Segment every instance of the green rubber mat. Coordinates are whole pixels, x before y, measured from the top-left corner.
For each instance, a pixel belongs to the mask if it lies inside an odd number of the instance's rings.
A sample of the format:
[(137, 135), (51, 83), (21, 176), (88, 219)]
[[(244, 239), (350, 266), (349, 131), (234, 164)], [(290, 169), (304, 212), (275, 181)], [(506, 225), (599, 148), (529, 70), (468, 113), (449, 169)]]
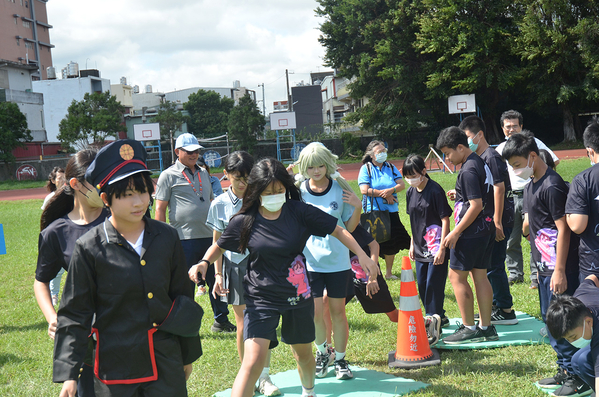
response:
[[(337, 380), (335, 376), (333, 367), (330, 367), (328, 376), (324, 378), (316, 378), (315, 391), (318, 397), (387, 397), (400, 396), (419, 389), (429, 386), (428, 384), (411, 380), (372, 370), (370, 370), (352, 365), (351, 368), (354, 378), (350, 380)], [(298, 373), (296, 369), (272, 375), (271, 379), (280, 389), (283, 395), (287, 397), (301, 397), (302, 389)], [(216, 397), (230, 397), (231, 389), (226, 390), (215, 394)], [(256, 394), (258, 397), (262, 394)]]
[[(495, 348), (520, 345), (525, 345), (548, 344), (549, 340), (541, 335), (539, 331), (544, 327), (544, 323), (522, 312), (516, 312), (518, 324), (514, 325), (495, 325), (497, 332), (499, 336), (499, 340), (495, 341), (472, 343), (468, 343), (456, 345), (446, 345), (442, 340), (433, 346), (436, 349), (450, 350), (461, 349), (476, 349)], [(456, 322), (461, 322), (460, 318), (450, 319), (450, 325), (442, 330), (443, 337), (453, 334), (457, 328)]]

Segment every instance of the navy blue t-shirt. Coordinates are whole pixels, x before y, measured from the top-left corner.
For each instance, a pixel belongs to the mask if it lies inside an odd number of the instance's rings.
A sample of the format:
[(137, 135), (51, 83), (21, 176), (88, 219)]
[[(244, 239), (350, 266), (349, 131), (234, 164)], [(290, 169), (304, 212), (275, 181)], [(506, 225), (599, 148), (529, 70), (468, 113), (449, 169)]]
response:
[(506, 162), (502, 158), (494, 148), (488, 147), (480, 156), (488, 166), (493, 177), (493, 185), (504, 182), (505, 189), (504, 202), (504, 206), (502, 216), (502, 225), (505, 227), (513, 227), (515, 211), (514, 210), (514, 203), (511, 191), (511, 185)]
[(473, 152), (462, 165), (457, 177), (455, 188), (456, 192), (456, 196), (454, 210), (454, 219), (456, 226), (460, 223), (470, 206), (469, 200), (481, 199), (483, 208), (476, 218), (463, 232), (461, 236), (464, 239), (488, 236), (496, 231), (493, 220), (494, 210), (493, 187), (493, 179), (490, 169), (486, 164), (477, 154)]
[(421, 193), (414, 187), (410, 187), (406, 194), (406, 212), (410, 218), (411, 230), (414, 243), (414, 256), (417, 261), (422, 262), (433, 262), (435, 256), (440, 248), (442, 233), (442, 223), (440, 219), (451, 216), (452, 210), (447, 201), (445, 192), (441, 186), (430, 178)]
[[(554, 221), (565, 216), (565, 208), (568, 191), (567, 186), (559, 174), (548, 167), (546, 173), (536, 182), (532, 181), (525, 186), (523, 194), (523, 212), (528, 214), (532, 258), (542, 276), (551, 276), (555, 267), (557, 256), (557, 243), (558, 231)], [(578, 248), (579, 240), (576, 234), (571, 233), (569, 250), (566, 265), (566, 273), (578, 272)]]
[[(334, 232), (337, 225), (336, 218), (311, 205), (295, 200), (287, 200), (277, 220), (268, 220), (257, 213), (251, 229), (248, 245), (249, 257), (247, 272), (244, 278), (245, 298), (246, 306), (280, 309), (286, 309), (311, 304), (312, 299), (305, 259), (302, 252), (309, 237), (313, 235), (323, 237)], [(218, 246), (227, 250), (238, 252), (243, 220), (250, 215), (240, 214), (231, 219), (227, 227), (217, 242)]]
[(586, 228), (580, 235), (579, 257), (580, 259), (580, 274), (585, 277), (591, 274), (599, 275), (599, 166), (597, 165), (583, 171), (576, 176), (571, 183), (566, 204), (566, 214), (579, 214), (588, 216), (588, 223)]
[(591, 356), (595, 364), (594, 369), (595, 373), (595, 377), (599, 376), (599, 289), (592, 280), (585, 279), (580, 284), (573, 296), (581, 301), (590, 311), (593, 317), (593, 332), (590, 346), (591, 352)]

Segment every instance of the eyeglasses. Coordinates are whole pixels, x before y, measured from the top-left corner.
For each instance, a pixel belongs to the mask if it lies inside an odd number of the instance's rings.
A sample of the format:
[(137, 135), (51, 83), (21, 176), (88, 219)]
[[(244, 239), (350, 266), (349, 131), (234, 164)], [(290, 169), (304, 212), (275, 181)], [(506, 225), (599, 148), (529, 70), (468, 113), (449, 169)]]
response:
[(246, 184), (247, 184), (248, 180), (248, 178), (246, 177), (236, 177), (229, 174), (228, 173), (227, 178), (231, 181), (235, 181), (242, 182)]
[(198, 154), (199, 154), (199, 149), (198, 149), (194, 151), (189, 151), (184, 149), (180, 149), (182, 150), (189, 155)]

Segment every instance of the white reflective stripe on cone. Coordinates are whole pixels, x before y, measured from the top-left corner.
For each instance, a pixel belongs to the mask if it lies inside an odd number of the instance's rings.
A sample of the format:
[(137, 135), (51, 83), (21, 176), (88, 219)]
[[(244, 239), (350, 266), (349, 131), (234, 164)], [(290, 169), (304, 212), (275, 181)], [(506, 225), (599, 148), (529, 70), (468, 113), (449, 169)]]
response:
[(408, 297), (400, 296), (399, 305), (399, 310), (404, 311), (413, 311), (420, 310), (420, 304), (419, 300), (417, 296), (412, 296)]

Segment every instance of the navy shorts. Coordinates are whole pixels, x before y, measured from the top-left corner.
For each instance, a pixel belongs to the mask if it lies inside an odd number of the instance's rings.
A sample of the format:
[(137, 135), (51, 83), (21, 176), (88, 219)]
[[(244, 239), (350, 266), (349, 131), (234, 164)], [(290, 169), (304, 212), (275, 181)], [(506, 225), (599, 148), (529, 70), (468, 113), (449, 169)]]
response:
[(312, 293), (315, 298), (323, 297), (325, 288), (326, 288), (328, 297), (333, 298), (341, 298), (345, 299), (353, 290), (353, 279), (354, 275), (353, 270), (349, 269), (344, 271), (328, 273), (316, 272), (308, 272)]
[(488, 236), (478, 237), (465, 239), (461, 238), (458, 241), (454, 249), (450, 249), (450, 269), (464, 271), (470, 271), (473, 269), (489, 269), (495, 240), (495, 235), (494, 233)]
[(307, 303), (298, 308), (294, 307), (287, 309), (273, 309), (250, 306), (246, 306), (244, 313), (244, 340), (251, 338), (260, 338), (270, 340), (270, 350), (278, 345), (277, 330), (280, 317), (282, 317), (281, 334), (281, 340), (288, 345), (311, 343), (315, 340), (314, 311), (314, 305), (311, 298)]

